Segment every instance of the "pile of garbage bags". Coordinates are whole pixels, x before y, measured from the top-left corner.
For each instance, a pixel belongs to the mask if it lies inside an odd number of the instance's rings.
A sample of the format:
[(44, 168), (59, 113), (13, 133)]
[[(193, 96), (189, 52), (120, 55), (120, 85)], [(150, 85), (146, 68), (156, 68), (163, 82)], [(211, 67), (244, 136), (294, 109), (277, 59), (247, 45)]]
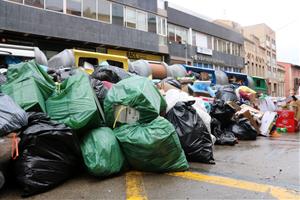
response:
[(122, 69), (112, 66), (101, 66), (96, 68), (90, 76), (79, 68), (69, 68), (63, 72), (58, 69), (48, 69), (39, 65), (34, 60), (9, 66), (6, 76), (0, 75), (0, 188), (4, 186), (9, 168), (15, 181), (23, 190), (22, 196), (29, 196), (52, 189), (83, 170), (96, 177), (103, 178), (119, 174), (131, 169), (158, 173), (184, 171), (189, 169), (189, 162), (198, 162), (210, 164), (215, 164), (214, 155), (214, 144), (221, 145), (234, 145), (240, 140), (254, 140), (258, 134), (258, 130), (253, 121), (240, 107), (239, 97), (233, 87), (219, 87), (213, 102), (208, 102), (184, 91), (185, 85), (173, 78), (167, 78), (161, 81), (156, 85), (150, 79), (129, 73)]

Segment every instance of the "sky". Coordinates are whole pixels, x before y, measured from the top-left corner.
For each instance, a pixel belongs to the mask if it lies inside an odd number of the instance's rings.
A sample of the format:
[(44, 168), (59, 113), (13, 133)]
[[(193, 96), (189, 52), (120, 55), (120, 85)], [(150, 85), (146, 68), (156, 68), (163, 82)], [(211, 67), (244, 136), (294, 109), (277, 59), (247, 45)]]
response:
[(300, 65), (300, 0), (167, 0), (170, 2), (178, 6), (180, 6), (205, 16), (213, 20), (216, 19), (225, 19), (234, 21), (244, 26), (262, 23), (266, 24), (276, 32), (277, 60), (280, 61), (287, 62)]

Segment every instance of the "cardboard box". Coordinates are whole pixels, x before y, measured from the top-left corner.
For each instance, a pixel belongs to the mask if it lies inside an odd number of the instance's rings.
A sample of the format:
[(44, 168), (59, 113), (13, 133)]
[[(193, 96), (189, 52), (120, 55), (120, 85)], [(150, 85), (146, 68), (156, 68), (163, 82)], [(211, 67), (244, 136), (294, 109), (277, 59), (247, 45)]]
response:
[(276, 112), (266, 111), (263, 116), (262, 119), (260, 130), (261, 131), (261, 135), (268, 136), (269, 136), (271, 129), (273, 125), (273, 123), (277, 115), (277, 113)]
[(235, 115), (239, 117), (242, 117), (240, 116), (247, 118), (250, 122), (250, 124), (254, 127), (258, 134), (260, 134), (261, 133), (259, 123), (257, 121), (252, 115), (249, 110), (245, 109), (242, 109), (235, 114)]
[(130, 124), (132, 124), (139, 120), (140, 116), (140, 112), (135, 109), (127, 106), (119, 105), (117, 105), (115, 108), (115, 112), (114, 115), (116, 120), (117, 118), (117, 122), (125, 123)]
[(250, 112), (254, 117), (258, 119), (262, 119), (262, 118), (264, 114), (264, 113), (256, 109), (255, 109), (252, 107), (245, 104), (244, 104), (240, 106), (242, 108), (240, 109), (245, 109), (250, 111)]
[(174, 86), (173, 86), (170, 84), (165, 82), (163, 83), (159, 83), (157, 84), (157, 88), (160, 90), (164, 90), (162, 91), (166, 92), (171, 89), (173, 89), (180, 90)]

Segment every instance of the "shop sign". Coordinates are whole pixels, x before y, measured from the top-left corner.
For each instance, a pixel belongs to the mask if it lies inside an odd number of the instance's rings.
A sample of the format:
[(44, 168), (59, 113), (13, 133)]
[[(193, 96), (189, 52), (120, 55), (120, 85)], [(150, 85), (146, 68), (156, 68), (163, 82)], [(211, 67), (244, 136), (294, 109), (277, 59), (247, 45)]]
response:
[(213, 52), (212, 49), (208, 49), (203, 47), (197, 46), (197, 53), (208, 55), (212, 55)]
[(113, 49), (108, 49), (107, 53), (110, 54), (124, 56), (128, 57), (131, 60), (137, 60), (141, 59), (148, 60), (157, 61), (161, 61), (162, 59), (162, 57), (158, 55), (155, 55), (143, 53), (132, 51), (117, 50)]
[(194, 61), (200, 62), (211, 63), (211, 64), (224, 65), (225, 63), (223, 60), (215, 59), (209, 56), (199, 55), (195, 55), (194, 57)]

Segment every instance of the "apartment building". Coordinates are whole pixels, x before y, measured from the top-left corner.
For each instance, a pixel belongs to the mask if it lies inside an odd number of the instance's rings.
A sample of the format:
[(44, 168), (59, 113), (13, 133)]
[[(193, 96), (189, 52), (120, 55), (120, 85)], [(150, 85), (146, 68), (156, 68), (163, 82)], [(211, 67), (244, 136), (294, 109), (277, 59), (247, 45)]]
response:
[(139, 59), (154, 60), (160, 61), (164, 60), (169, 53), (167, 42), (167, 11), (163, 0), (115, 0), (113, 1), (101, 0), (0, 0), (0, 42), (10, 44), (14, 44), (32, 46), (37, 46), (45, 52), (48, 57), (66, 48), (74, 48), (120, 55), (124, 55), (133, 60)]
[(285, 74), (284, 78), (285, 86), (285, 96), (287, 97), (293, 95), (300, 95), (300, 90), (299, 92), (300, 84), (300, 66), (291, 63), (283, 62), (277, 62), (278, 67), (285, 68)]
[(185, 63), (199, 67), (226, 70), (226, 71), (241, 72), (244, 67), (243, 49), (244, 39), (242, 35), (232, 30), (216, 24), (206, 17), (202, 16), (197, 13), (190, 11), (169, 3), (167, 8), (168, 16), (168, 41), (170, 56), (170, 63)]
[(270, 27), (265, 24), (258, 24), (244, 27), (237, 23), (229, 20), (218, 19), (214, 21), (215, 23), (231, 29), (239, 33), (243, 34), (244, 38), (244, 49), (245, 67), (243, 72), (251, 76), (258, 76), (266, 79), (268, 84), (268, 93), (273, 96), (283, 96), (285, 89), (284, 83), (282, 81), (282, 77), (285, 72), (284, 68), (277, 66), (276, 61), (277, 56), (276, 53), (276, 36), (274, 31)]
[[(282, 87), (283, 86), (279, 86), (278, 77), (278, 69), (276, 59), (277, 58), (276, 51), (276, 36), (275, 31), (270, 28), (270, 27), (263, 23), (259, 24), (248, 26), (243, 27), (243, 33), (245, 37), (251, 37), (251, 35), (255, 35), (259, 40), (259, 45), (266, 49), (265, 50), (266, 62), (265, 71), (265, 78), (267, 79), (268, 83), (269, 94), (273, 96), (279, 96), (278, 91), (278, 87)], [(280, 90), (282, 90), (282, 88), (279, 89)]]

